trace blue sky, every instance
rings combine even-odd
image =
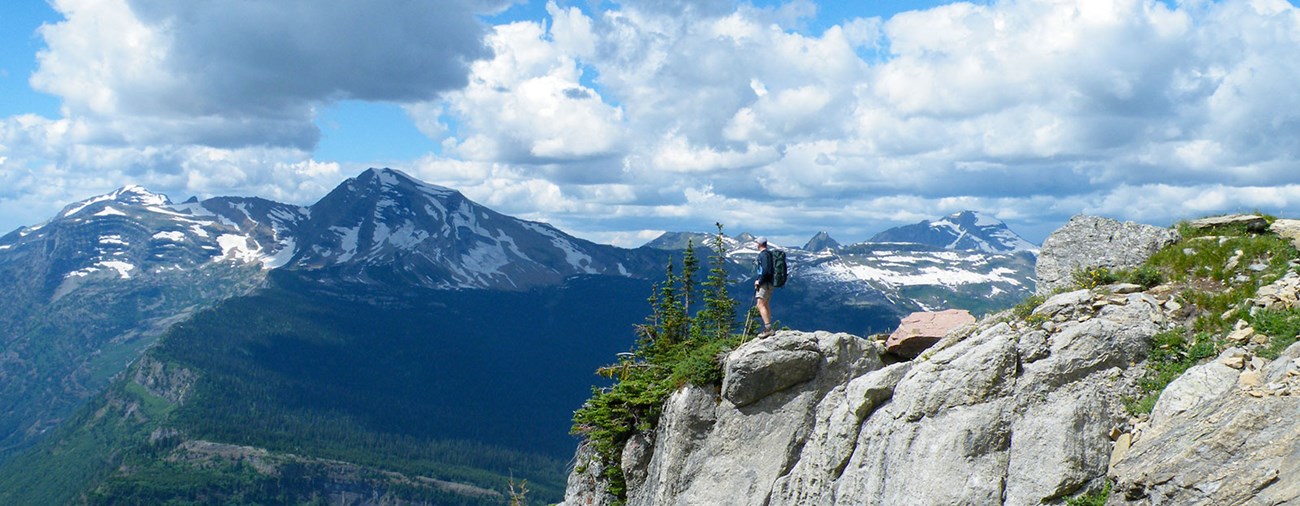
[[[1036,243],[1077,212],[1162,225],[1209,214],[1257,210],[1300,217],[1300,48],[1300,9],[1288,1],[1021,0],[946,1],[571,1],[448,0],[440,2],[199,1],[135,0],[13,0],[0,7],[0,234],[46,220],[67,203],[136,183],[171,196],[251,195],[308,205],[345,179],[373,166],[397,168],[515,216],[550,222],[583,238],[634,247],[667,230],[709,230],[714,221],[796,245],[823,229],[842,242],[861,241],[886,228],[972,209],[998,218]]]

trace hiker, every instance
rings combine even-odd
[[[755,291],[755,302],[763,322],[763,330],[756,336],[760,338],[768,337],[774,334],[771,324],[770,307],[770,301],[774,288],[774,273],[775,269],[772,251],[768,250],[767,238],[760,237],[755,240],[755,244],[759,251],[755,261],[757,278],[754,283]]]

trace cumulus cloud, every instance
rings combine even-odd
[[[857,232],[973,208],[1011,220],[1037,239],[1076,212],[1093,212],[1154,223],[1243,208],[1281,209],[1299,203],[1289,188],[1300,179],[1295,169],[1300,146],[1299,60],[1285,56],[1300,51],[1300,11],[1285,1],[1217,2],[1176,5],[1147,0],[1047,1],[1007,0],[985,4],[956,3],[890,17],[847,20],[818,34],[799,29],[800,19],[814,15],[805,2],[769,9],[701,2],[661,6],[630,2],[605,10],[551,9],[550,38],[534,23],[529,36],[497,49],[496,62],[533,53],[594,74],[584,92],[624,113],[605,125],[624,139],[608,146],[624,161],[619,176],[626,184],[658,185],[686,199],[670,205],[634,201],[604,208],[630,217],[622,225],[631,228],[651,217],[670,215],[701,229],[714,220],[732,220],[737,227],[807,235],[821,228]],[[507,133],[473,128],[467,137],[498,150],[483,160],[504,159],[500,146],[528,131],[527,139],[545,139],[545,132],[514,127]],[[565,195],[579,196],[581,186],[552,178]],[[522,177],[546,177],[547,171],[522,164]],[[551,214],[576,221],[565,209]]]
[[[659,230],[708,230],[715,220],[797,244],[823,228],[845,241],[861,240],[887,227],[972,208],[994,214],[1037,241],[1079,211],[1160,224],[1205,214],[1255,208],[1277,211],[1300,206],[1300,87],[1300,9],[1283,0],[1172,3],[1152,0],[997,0],[817,24],[818,5],[799,0],[763,7],[723,0],[547,3],[545,18],[483,26],[473,14],[500,11],[505,2],[371,3],[363,7],[341,2],[167,2],[159,0],[55,0],[68,20],[41,30],[48,45],[32,84],[64,99],[65,118],[7,118],[0,136],[3,177],[20,185],[26,167],[114,166],[121,173],[172,182],[176,188],[257,188],[301,195],[352,169],[311,160],[316,109],[338,99],[398,102],[440,150],[403,167],[419,177],[456,188],[505,212],[547,221],[590,238],[636,242]],[[384,30],[357,30],[356,25],[383,25]]]
[[[493,6],[461,1],[437,2],[260,1],[56,0],[52,5],[66,17],[64,21],[42,27],[40,32],[49,47],[38,56],[41,65],[31,80],[34,88],[62,97],[66,115],[86,119],[91,128],[80,142],[128,144],[198,144],[216,147],[281,146],[310,150],[320,135],[312,120],[317,107],[341,99],[405,102],[429,99],[441,92],[464,86],[470,62],[492,55],[482,40],[487,30],[474,15]]]

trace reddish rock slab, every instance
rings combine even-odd
[[[908,358],[914,358],[941,339],[950,331],[962,325],[975,323],[976,319],[966,310],[952,309],[935,312],[915,312],[902,319],[900,326],[886,339],[886,347],[889,352]]]

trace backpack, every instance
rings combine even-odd
[[[785,252],[781,250],[772,250],[773,276],[773,287],[783,287],[788,278],[787,262]]]

